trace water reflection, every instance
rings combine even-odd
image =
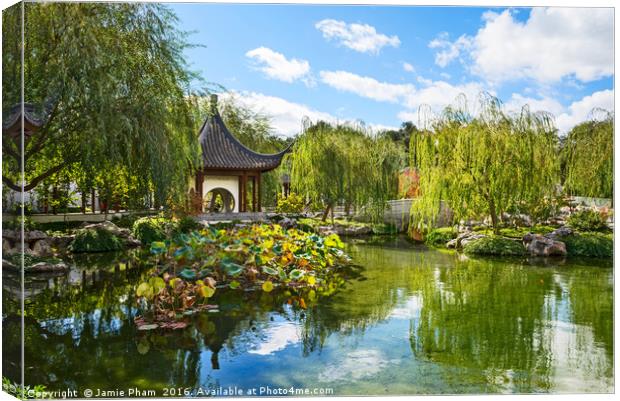
[[[160,389],[169,385],[196,389],[223,386],[327,386],[335,389],[335,394],[412,394],[425,393],[613,391],[612,303],[613,289],[611,263],[574,260],[559,267],[552,261],[542,268],[522,260],[463,260],[454,255],[400,243],[376,245],[352,244],[348,248],[363,269],[349,274],[352,280],[331,296],[313,299],[307,294],[219,291],[214,301],[220,305],[217,313],[206,312],[192,317],[192,326],[180,332],[138,332],[133,324],[134,286],[151,272],[140,262],[139,255],[121,254],[100,257],[96,260],[74,260],[75,267],[69,275],[30,282],[32,290],[26,305],[26,383],[40,383],[52,388],[127,388]],[[7,350],[19,343],[19,328],[10,309],[5,306],[3,344]],[[13,292],[5,285],[2,297],[6,305],[15,305]],[[299,294],[307,299],[308,308],[304,310],[290,300]],[[18,369],[4,362],[5,375],[18,377]]]

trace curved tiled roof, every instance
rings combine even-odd
[[[24,103],[24,119],[26,123],[38,128],[43,125],[47,117],[47,111],[43,107],[37,106],[31,103]],[[2,125],[3,130],[6,130],[16,125],[21,123],[21,117],[22,105],[18,103],[11,107],[5,115]]]
[[[226,127],[219,113],[215,112],[212,116],[208,117],[202,127],[200,132],[199,139],[202,149],[203,161],[203,167],[207,169],[257,170],[264,171],[268,171],[278,167],[284,155],[290,150],[290,146],[276,154],[263,154],[255,152],[249,149],[237,140],[229,131]]]

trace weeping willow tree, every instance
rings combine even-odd
[[[564,182],[565,190],[571,195],[613,198],[613,140],[613,115],[606,112],[604,118],[599,120],[592,119],[575,126],[568,134],[564,142],[562,152],[562,159],[564,170]]]
[[[306,119],[303,131],[296,140],[291,153],[287,155],[285,162],[290,164],[291,184],[292,190],[304,196],[316,204],[324,205],[323,221],[327,220],[330,210],[333,218],[334,207],[338,204],[343,204],[348,213],[352,208],[365,207],[368,215],[375,221],[382,216],[387,200],[393,198],[397,191],[397,175],[401,164],[402,154],[390,138],[370,135],[361,127],[342,125],[334,126],[322,121],[311,125]]]
[[[480,95],[481,111],[475,118],[468,112],[466,100],[462,94],[457,100],[457,105],[446,108],[440,117],[410,145],[415,146],[409,153],[416,154],[420,175],[420,199],[412,207],[413,227],[432,226],[436,221],[442,201],[453,211],[455,220],[490,217],[495,232],[499,232],[501,215],[505,212],[531,213],[541,202],[554,195],[559,176],[558,141],[551,116],[542,112],[532,113],[526,105],[519,114],[509,115],[502,112],[500,101],[487,95]]]
[[[24,101],[36,106],[44,122],[32,138],[27,138],[23,152],[18,142],[3,136],[3,184],[15,191],[21,191],[20,170],[25,170],[25,190],[29,191],[61,172],[78,168],[92,176],[106,173],[112,177],[117,166],[131,172],[137,181],[150,183],[160,204],[183,193],[189,166],[199,161],[195,138],[197,122],[193,120],[187,94],[190,82],[196,77],[186,66],[182,53],[188,46],[184,33],[176,29],[176,16],[162,5],[139,3],[29,3],[24,3]],[[21,66],[18,61],[22,49],[20,41],[21,5],[3,11],[3,47],[11,50],[11,57],[3,58],[3,110],[9,110],[21,102]]]

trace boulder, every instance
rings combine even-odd
[[[68,266],[63,262],[54,263],[50,262],[40,262],[33,265],[25,267],[26,272],[32,273],[47,272],[63,272],[68,270]]]
[[[41,231],[37,230],[33,230],[31,231],[26,231],[24,234],[24,241],[30,243],[34,242],[35,241],[41,240],[49,238],[49,236],[45,233]]]
[[[88,224],[82,227],[86,229],[105,230],[116,236],[127,239],[131,235],[131,231],[128,229],[119,227],[110,221],[105,221],[100,223]]]
[[[76,235],[65,235],[61,236],[56,236],[50,237],[49,241],[50,245],[56,248],[61,249],[66,249],[74,239]]]
[[[566,256],[566,245],[562,242],[537,234],[528,233],[523,238],[523,243],[528,253],[533,256]]]
[[[11,242],[7,239],[3,238],[2,243],[2,251],[4,254],[12,252],[12,247]]]
[[[348,227],[344,227],[344,233],[342,233],[346,236],[357,236],[368,235],[372,233],[372,229],[368,226],[352,226]]]
[[[487,235],[481,234],[470,233],[470,235],[464,237],[459,240],[457,236],[457,245],[461,248],[465,247],[467,244],[476,240],[487,237]]]
[[[2,231],[2,235],[3,239],[5,238],[14,242],[20,239],[21,234],[19,230],[13,230],[3,229]]]
[[[457,246],[457,241],[456,239],[452,239],[446,243],[446,248],[451,249],[455,249]]]
[[[573,230],[570,227],[564,226],[557,229],[552,232],[545,235],[545,237],[550,238],[548,239],[556,240],[563,237],[569,236],[573,234]]]
[[[41,239],[34,242],[34,243],[31,247],[32,253],[37,256],[43,257],[52,256],[53,254],[49,241],[46,239]]]
[[[278,224],[283,228],[285,229],[294,228],[297,226],[297,220],[285,217],[281,219]]]

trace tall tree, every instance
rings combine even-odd
[[[432,225],[440,209],[440,202],[444,201],[453,212],[456,220],[489,217],[496,232],[498,232],[502,213],[506,211],[528,213],[546,198],[554,195],[559,176],[558,141],[550,114],[540,112],[533,113],[525,106],[518,115],[506,115],[497,99],[485,95],[481,97],[481,114],[474,118],[467,111],[465,97],[458,97],[458,103],[466,107],[448,107],[432,126],[431,130],[423,133],[417,142],[412,142],[419,161],[421,198],[412,207],[412,216],[417,226]]]
[[[609,112],[603,119],[586,121],[574,127],[563,141],[562,158],[565,190],[572,195],[613,198],[613,163],[614,142],[613,133],[613,117]]]
[[[364,206],[372,217],[376,219],[382,215],[387,200],[393,198],[397,191],[397,175],[403,157],[393,142],[388,138],[379,136],[375,137],[368,134],[361,128],[344,125],[333,126],[322,121],[312,125],[306,123],[304,131],[296,140],[292,152],[288,156],[291,168],[291,181],[292,189],[317,203],[325,205],[323,220],[325,220],[336,204],[341,203],[347,208]]]
[[[44,124],[33,137],[27,140],[24,151],[25,190],[30,190],[55,173],[78,166],[88,174],[95,174],[110,166],[123,166],[140,180],[151,182],[160,202],[182,191],[174,191],[187,183],[186,175],[188,167],[197,161],[197,148],[194,143],[196,122],[192,119],[187,94],[190,82],[194,77],[185,64],[182,51],[188,46],[184,34],[175,27],[176,17],[170,10],[158,4],[122,3],[25,3],[25,26],[24,69],[25,101],[40,106]],[[10,58],[3,58],[3,110],[20,102],[20,65]],[[14,190],[20,190],[18,175],[21,168],[20,151],[13,142],[3,137],[3,184]],[[7,31],[21,18],[19,8],[13,8],[3,12],[4,44],[7,48],[19,47],[19,38]]]

